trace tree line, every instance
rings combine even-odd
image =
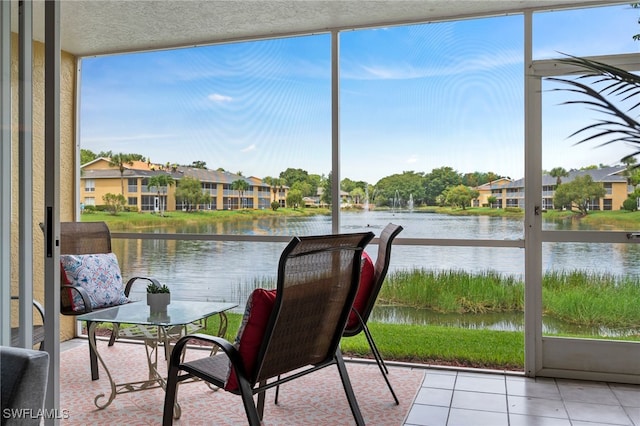
[[[374,184],[345,178],[340,181],[340,189],[347,193],[353,204],[368,204],[379,207],[396,207],[405,208],[411,199],[414,206],[449,206],[465,208],[471,205],[471,201],[479,196],[478,191],[472,188],[503,178],[504,177],[493,172],[483,172],[461,173],[447,166],[432,169],[430,173],[408,171],[384,177]],[[290,207],[304,207],[304,197],[320,197],[320,202],[327,205],[332,204],[332,172],[325,175],[312,174],[301,168],[288,168],[275,176],[267,176],[261,179],[272,188],[275,200],[277,192],[287,188],[286,204]],[[604,189],[600,183],[594,181],[587,175],[575,179],[568,183],[562,183],[562,178],[568,176],[568,172],[561,166],[542,172],[556,178],[556,190],[553,202],[557,208],[574,207],[584,214],[588,212],[590,200],[604,197]],[[208,194],[203,194],[200,182],[194,178],[186,177],[175,183],[168,172],[175,169],[177,165],[168,164],[162,167],[167,173],[151,177],[147,185],[160,193],[163,188],[176,184],[176,198],[189,206],[208,203]],[[100,157],[108,158],[112,165],[119,168],[121,176],[127,164],[131,165],[135,161],[149,161],[146,157],[140,154],[113,153],[108,151],[95,154],[89,150],[81,149],[83,164]],[[238,192],[237,209],[245,207],[243,196],[249,189],[248,183],[243,177],[232,182],[232,189]],[[640,173],[633,160],[628,160],[626,175],[632,185],[640,179]],[[206,161],[196,161],[182,166],[207,169]],[[636,204],[637,194],[632,194],[625,208],[632,209]],[[123,199],[117,199],[112,196],[105,204],[122,203]],[[583,170],[597,169],[606,165],[582,167]],[[124,200],[124,179],[122,185],[122,197]],[[279,208],[274,201],[273,209]],[[237,176],[242,176],[242,172],[237,172]],[[160,206],[161,213],[165,206]]]
[[[424,205],[451,205],[463,207],[468,206],[471,200],[477,196],[477,191],[473,191],[472,188],[504,177],[493,172],[483,172],[461,173],[448,166],[433,169],[430,173],[408,171],[384,177],[374,184],[345,178],[340,181],[340,189],[348,194],[354,204],[362,204],[366,202],[376,206],[393,206],[395,202],[398,207],[406,207],[409,199],[413,200],[415,206]],[[303,198],[320,196],[320,202],[330,205],[332,201],[332,172],[325,175],[312,174],[302,168],[288,168],[275,176],[262,177],[263,182],[271,186],[274,193],[288,187],[287,206],[304,206]],[[147,157],[140,154],[115,154],[110,151],[103,151],[96,154],[86,149],[81,149],[81,163],[85,164],[100,157],[109,158],[112,165],[124,170],[122,159],[133,161],[149,161]],[[194,198],[188,195],[197,192],[198,184],[187,179],[184,183],[178,182],[177,189],[189,198]],[[207,169],[207,164],[202,161],[180,166]],[[234,190],[241,192],[248,190],[243,184],[234,182]],[[174,168],[178,165],[166,164],[166,169]],[[241,177],[243,172],[236,172]],[[221,167],[218,171],[225,171]],[[165,182],[158,182],[165,186]]]

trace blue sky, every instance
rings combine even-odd
[[[81,85],[80,146],[94,151],[135,152],[149,157],[153,162],[187,164],[197,160],[205,161],[207,166],[258,177],[275,176],[289,167],[306,169],[309,173],[328,174],[331,164],[331,116],[330,35],[320,35],[199,47],[186,49],[86,58],[82,62]],[[490,171],[517,179],[523,176],[523,18],[517,15],[466,21],[343,32],[340,37],[341,176],[374,184],[382,177],[405,171],[429,172],[435,167],[450,166],[459,172]],[[640,31],[638,11],[624,6],[535,15],[534,22],[534,56],[541,59],[556,56],[558,52],[580,55],[640,52],[640,42],[633,42],[632,36]],[[562,166],[568,169],[593,164],[612,164],[629,151],[627,147],[594,148],[595,144],[575,146],[567,137],[595,115],[557,105],[560,100],[545,94],[543,129],[543,168]]]

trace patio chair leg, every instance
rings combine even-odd
[[[275,393],[274,404],[276,405],[278,404],[279,390],[279,385],[276,385],[275,389]],[[278,374],[277,381],[279,381],[281,377],[280,374],[279,376]]]
[[[261,426],[261,416],[259,413],[253,398],[253,393],[248,381],[243,377],[238,377],[238,385],[240,389],[241,395],[245,409],[247,417],[248,423],[251,426]],[[264,396],[264,393],[261,394]]]
[[[388,374],[388,370],[385,363],[373,338],[366,324],[362,324],[363,328],[363,331],[374,356],[379,365],[381,365],[385,374]]]
[[[387,386],[391,393],[396,405],[399,405],[399,401],[390,383],[388,376],[389,372],[380,353],[366,324],[363,324],[363,330],[371,349],[377,364],[387,385]]]
[[[264,409],[265,403],[265,397],[266,391],[265,391],[258,393],[258,401],[257,406],[258,414],[261,421],[263,418]],[[259,386],[263,386],[266,385],[266,381],[259,382]]]
[[[337,365],[343,385],[351,410],[357,425],[360,426],[364,426],[365,423],[358,405],[346,368],[341,352],[340,348],[337,348],[335,356]]]
[[[174,365],[170,365],[166,384],[165,393],[164,407],[163,412],[163,426],[171,426],[173,423],[175,402],[176,398],[177,378],[178,370]]]

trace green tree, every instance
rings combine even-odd
[[[112,215],[116,215],[120,212],[124,210],[126,203],[126,198],[121,194],[106,193],[102,198],[104,202],[107,207],[107,209]]]
[[[326,179],[322,180],[320,186],[323,191],[321,195],[320,200],[323,204],[331,205],[332,201],[332,172],[330,172]]]
[[[83,165],[88,163],[98,158],[98,157],[95,153],[90,150],[86,149],[81,149],[80,152],[80,164]]]
[[[585,215],[588,213],[588,207],[590,200],[604,197],[606,191],[601,183],[593,181],[590,175],[577,176],[573,181],[561,185],[556,189],[553,201],[555,206],[576,206],[581,213]]]
[[[621,160],[621,162],[625,165],[625,169],[622,174],[627,178],[627,183],[631,185],[632,177],[638,166],[637,165],[637,159],[634,157],[626,157]]]
[[[472,173],[467,173],[462,176],[462,178],[461,183],[467,186],[471,187],[475,187],[480,185],[480,173],[478,172],[474,172]]]
[[[310,187],[310,192],[308,193],[303,192],[303,196],[316,196],[317,194],[318,189],[321,185],[323,178],[321,175],[315,174],[309,174],[307,181],[309,183]]]
[[[131,154],[118,153],[110,157],[109,162],[112,166],[114,166],[118,168],[120,172],[121,184],[121,193],[124,198],[124,173],[127,165],[132,166],[135,157]]]
[[[504,176],[502,176],[490,171],[483,175],[483,179],[480,182],[480,184],[484,184],[485,183],[494,181],[502,178]]]
[[[308,181],[303,182],[299,181],[290,186],[290,190],[296,190],[300,191],[303,197],[306,196],[313,196],[317,194],[317,186],[314,186]]]
[[[638,198],[636,197],[629,196],[628,198],[623,201],[622,209],[624,210],[634,212],[632,211],[637,211],[637,203]]]
[[[489,196],[487,199],[488,202],[490,207],[493,208],[494,205],[497,201],[497,197],[493,196]]]
[[[184,177],[178,181],[175,196],[177,201],[187,205],[187,211],[193,211],[194,207],[201,203],[205,203],[209,202],[209,195],[203,192],[200,180],[192,177]]]
[[[238,201],[238,209],[240,209],[240,204],[242,204],[244,208],[243,198],[243,195],[245,191],[249,189],[250,186],[248,182],[243,179],[238,179],[234,181],[233,181],[231,186],[232,190],[234,190],[238,191],[239,196]]]
[[[284,171],[280,173],[279,178],[284,180],[289,187],[291,187],[297,182],[307,182],[309,178],[308,172],[302,169],[289,168]]]
[[[194,161],[189,165],[186,167],[190,167],[200,169],[207,169],[206,163],[205,161],[197,160],[198,161]]]
[[[460,185],[462,181],[460,174],[450,167],[447,166],[434,169],[429,173],[424,176],[425,200],[426,204],[431,205],[436,205],[436,197],[442,194],[444,190],[450,187]]]
[[[351,192],[350,190],[350,195],[353,200],[354,204],[362,204],[365,200],[365,192],[362,188],[358,187],[355,187]]]
[[[450,187],[444,191],[445,203],[451,206],[456,207],[461,207],[464,211],[466,207],[471,205],[471,200],[478,197],[478,191],[475,191],[468,187],[461,184],[456,186]]]
[[[554,167],[549,173],[549,175],[556,178],[556,187],[560,186],[562,182],[561,178],[563,177],[567,177],[570,175],[569,174],[565,168],[561,167]]]
[[[348,178],[343,178],[340,184],[341,190],[350,193],[357,187],[356,182]]]
[[[267,176],[262,180],[266,183],[271,186],[271,189],[273,193],[273,201],[277,201],[277,194],[280,189],[284,186],[284,179]]]
[[[302,193],[298,190],[290,190],[287,195],[286,202],[287,207],[292,208],[304,208],[303,198]]]
[[[162,188],[165,188],[165,192],[168,187],[174,185],[175,181],[171,175],[162,173],[164,174],[157,174],[148,179],[148,187],[156,189],[159,202],[160,206],[160,215],[164,217],[164,203],[162,202],[161,191]]]
[[[424,175],[413,171],[403,171],[403,174],[396,174],[385,177],[378,181],[375,186],[375,204],[379,206],[390,205],[398,198],[402,200],[403,206],[412,196],[416,205],[421,204],[425,198]]]

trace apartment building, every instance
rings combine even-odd
[[[274,191],[272,187],[256,177],[246,177],[225,171],[213,170],[179,166],[166,166],[139,161],[124,165],[124,170],[122,174],[117,166],[112,165],[107,158],[100,158],[81,166],[80,187],[80,201],[83,206],[104,205],[103,196],[108,193],[118,194],[123,193],[127,201],[127,206],[143,212],[150,212],[162,210],[170,211],[191,209],[210,210],[227,210],[243,208],[256,209],[265,209],[270,207],[272,201],[277,201],[284,207],[289,187],[279,187]],[[186,177],[197,179],[201,184],[202,191],[209,195],[209,201],[193,207],[175,198],[176,187],[181,179]],[[176,183],[165,187],[149,187],[149,179],[160,174],[170,175]],[[248,189],[241,193],[233,188],[233,181],[242,180],[248,182]]]
[[[620,210],[623,202],[633,189],[629,187],[626,176],[624,176],[625,167],[618,166],[584,170],[570,170],[567,177],[561,177],[561,183],[568,183],[581,176],[588,175],[596,182],[602,183],[606,192],[605,197],[591,200],[589,210]],[[481,193],[473,202],[473,206],[490,206],[496,208],[515,207],[524,208],[525,185],[524,178],[513,181],[506,178],[501,179],[481,185],[475,188]],[[542,174],[542,209],[554,209],[553,200],[558,183],[557,178],[548,174]],[[495,202],[489,204],[489,197],[495,197]]]

